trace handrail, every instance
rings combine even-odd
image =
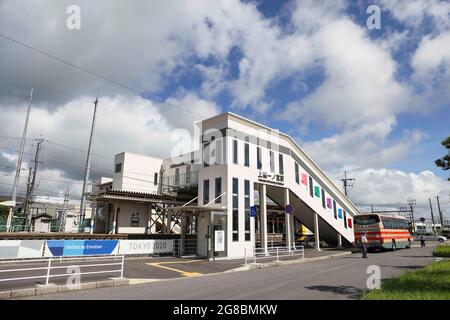
[[[280,259],[288,257],[289,259],[293,259],[293,257],[300,257],[300,259],[304,259],[304,246],[293,247],[289,248],[284,246],[276,246],[278,247],[266,248],[245,248],[244,257],[245,265],[249,264],[250,260],[252,264],[256,264],[258,260],[267,260],[280,261]]]

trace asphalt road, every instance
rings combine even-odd
[[[368,259],[362,259],[360,253],[326,260],[248,271],[226,273],[206,276],[162,281],[132,286],[104,288],[28,298],[29,299],[138,299],[161,299],[165,300],[178,299],[235,299],[239,300],[250,299],[357,299],[366,288],[366,282],[369,275],[367,271],[368,266],[375,265],[380,267],[382,279],[391,278],[405,271],[420,268],[434,261],[432,256],[433,246],[399,250],[393,252],[370,253]]]

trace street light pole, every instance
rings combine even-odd
[[[24,150],[26,142],[26,138],[30,113],[33,96],[33,88],[32,88],[28,97],[28,104],[24,127],[23,132],[21,143],[19,156],[17,164],[11,199],[12,204],[9,210],[6,229],[7,232],[11,232],[11,227],[13,215],[14,207],[16,203],[18,184],[19,182],[22,163]]]
[[[90,173],[91,165],[91,149],[94,133],[96,116],[98,101],[98,92],[97,96],[94,102],[94,109],[92,122],[89,142],[85,170],[85,174],[82,191],[81,198],[79,217],[79,231],[82,232],[82,228],[84,221],[86,202],[86,197],[85,195]]]

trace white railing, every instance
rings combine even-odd
[[[40,263],[44,263],[47,265],[40,267],[19,267],[11,269],[0,269],[0,283],[2,282],[37,279],[45,279],[45,284],[48,285],[50,278],[61,277],[65,277],[77,275],[81,276],[85,275],[111,273],[120,273],[120,278],[123,278],[124,270],[124,255],[105,255],[103,256],[86,256],[56,257],[43,258],[39,259],[19,260],[6,260],[0,261],[0,265],[11,264]],[[41,270],[45,271],[45,274],[36,276],[28,276],[8,278],[2,278],[1,275],[5,273],[34,271]],[[88,264],[66,265],[63,266],[59,265],[54,265],[55,261],[61,263],[75,261],[90,261],[109,260],[120,260],[120,262],[112,262]],[[52,270],[68,268],[69,267],[76,267],[80,268],[80,273],[67,273],[51,274]],[[81,268],[103,267],[120,266],[120,269],[114,269],[95,271],[81,272]]]
[[[285,246],[276,246],[278,247],[260,248],[245,248],[245,264],[253,263],[254,264],[264,262],[270,262],[283,260],[290,259],[304,259],[304,246],[298,246],[289,248]]]

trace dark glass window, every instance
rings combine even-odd
[[[205,204],[206,205],[209,201],[209,180],[204,180],[203,183],[203,204]]]
[[[250,181],[245,179],[244,184],[244,197],[245,217],[245,241],[250,241]]]
[[[246,143],[244,145],[244,152],[245,158],[244,165],[248,167],[249,167],[250,163],[249,156],[249,145],[250,144]]]
[[[233,140],[233,162],[234,164],[238,164],[238,142],[237,140]]]
[[[157,185],[158,183],[158,173],[156,173],[158,172],[154,173],[154,185]]]
[[[219,177],[215,179],[215,199],[216,197],[215,203],[221,203],[221,198],[223,197],[218,198],[222,193],[222,182],[221,177]]]
[[[115,172],[116,173],[117,173],[121,172],[122,168],[122,163],[118,163],[117,165],[116,163]]]
[[[260,147],[257,147],[257,169],[260,170],[262,169],[262,164],[261,149]]]
[[[237,178],[233,178],[232,189],[233,206],[232,221],[232,237],[233,241],[238,241],[239,239],[239,215],[238,204],[239,206],[238,199],[238,180]]]
[[[347,228],[347,219],[346,212],[344,209],[343,213],[344,217],[344,227]]]
[[[300,184],[299,167],[298,163],[295,163],[295,180],[297,184]]]
[[[283,160],[283,156],[280,152],[279,157],[279,174],[284,175],[284,167]]]
[[[313,184],[313,180],[310,176],[309,179],[309,184],[310,196],[313,197],[314,197],[314,191]]]

